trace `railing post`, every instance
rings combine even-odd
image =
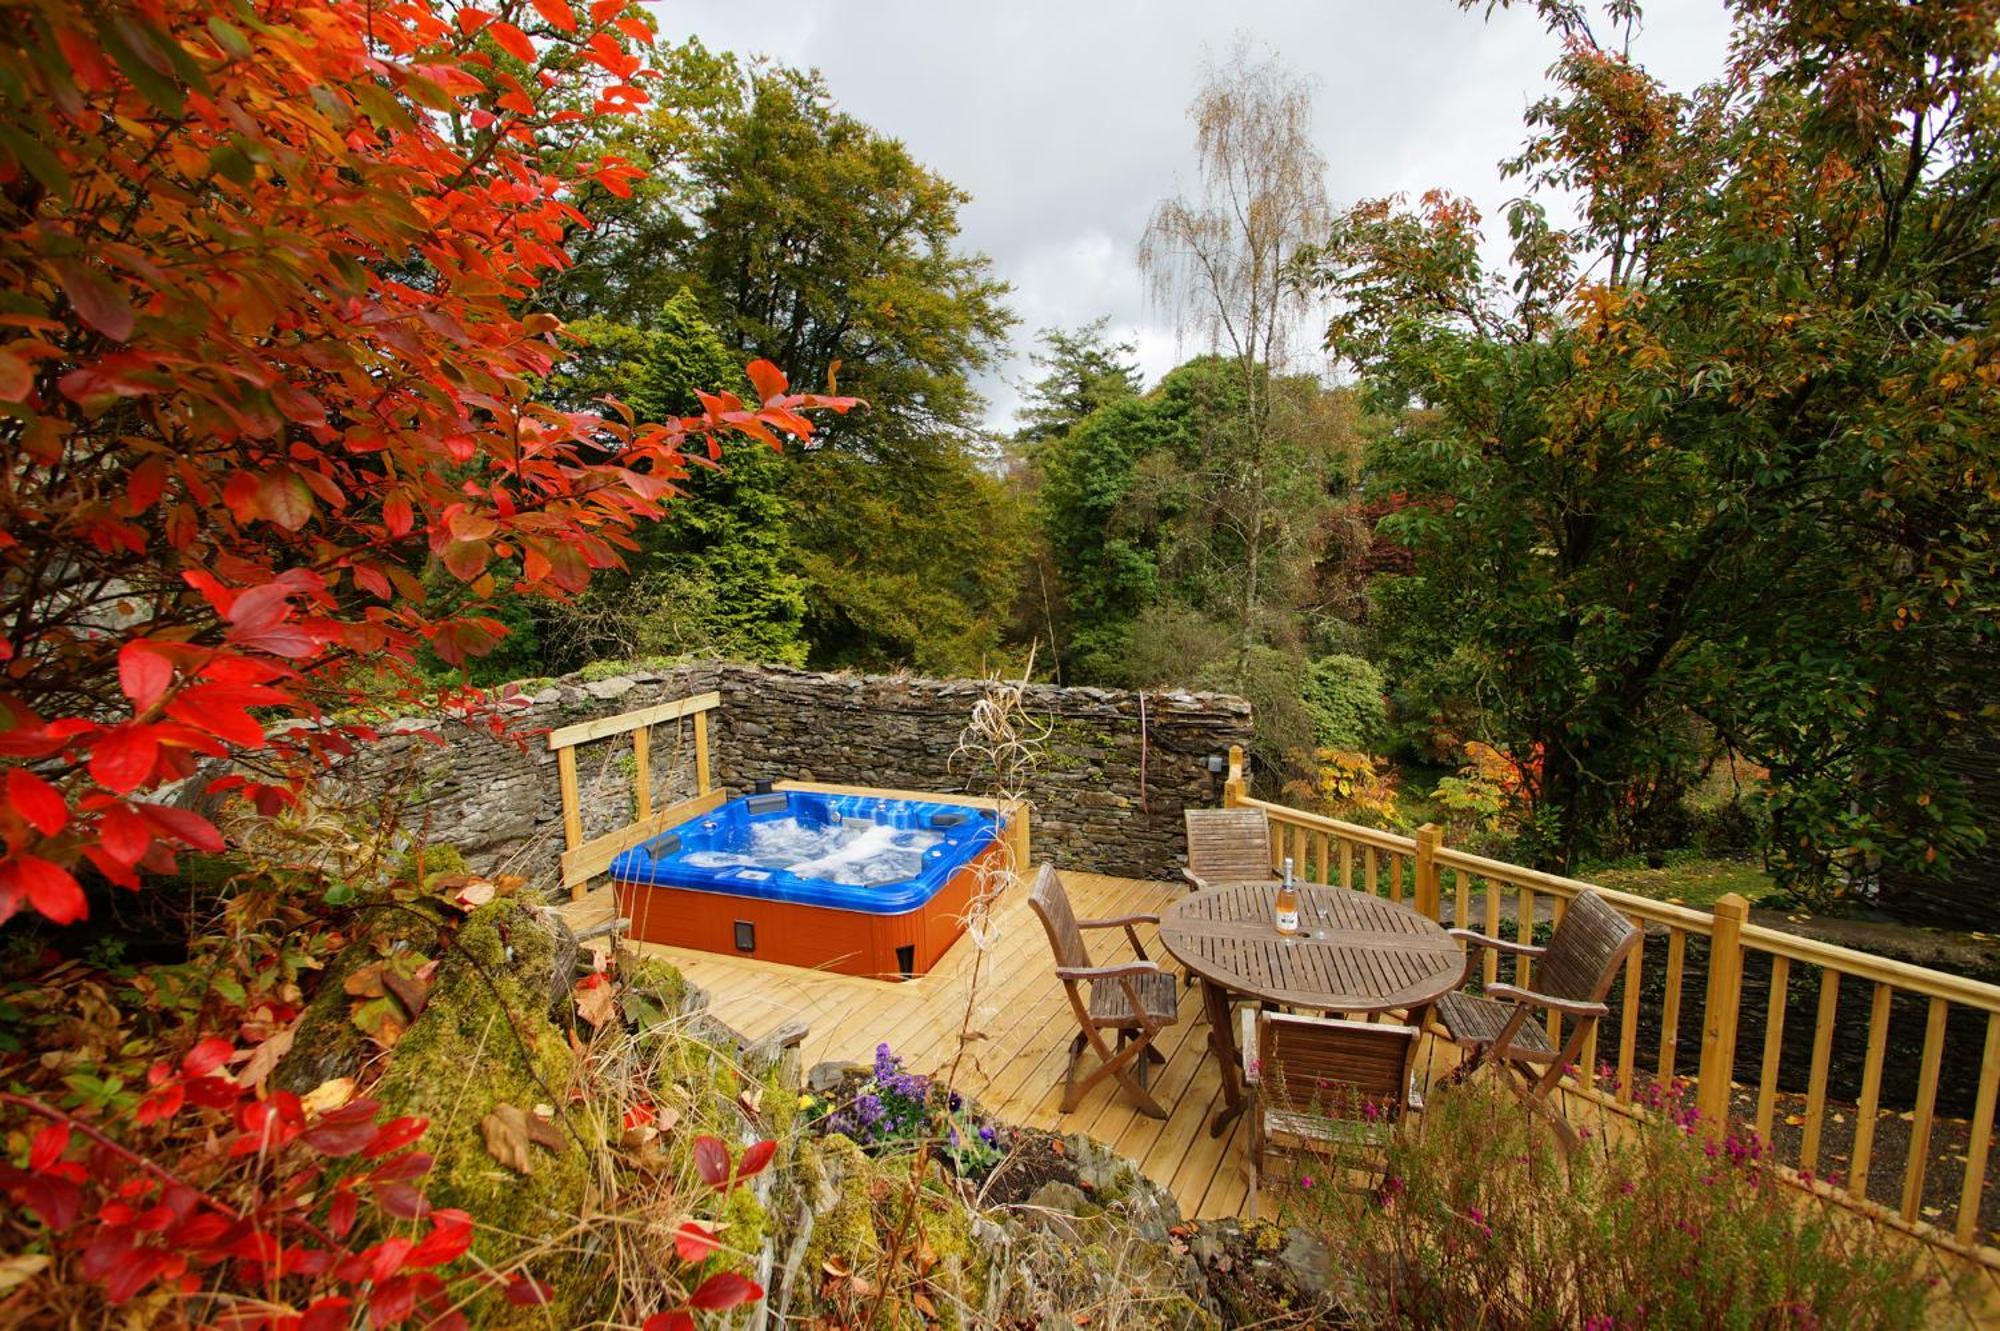
[[[1030,872],[1031,840],[1031,806],[1025,798],[1001,802],[996,806],[1002,820],[1002,834],[1007,842],[1012,863],[1010,867],[1017,881],[1026,881]]]
[[[1435,823],[1426,823],[1415,831],[1415,863],[1414,908],[1420,914],[1434,920],[1441,916],[1439,871],[1434,855],[1442,843],[1443,830]]]
[[[1748,916],[1748,901],[1738,893],[1726,894],[1714,904],[1696,1102],[1707,1133],[1718,1136],[1726,1132],[1742,995],[1743,951],[1740,940],[1742,927]]]
[[[1222,807],[1237,807],[1247,795],[1247,785],[1244,778],[1244,751],[1240,745],[1232,745],[1228,752],[1228,769],[1222,792]]]

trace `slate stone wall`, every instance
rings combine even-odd
[[[460,847],[475,868],[552,875],[562,844],[556,761],[537,732],[710,690],[722,693],[722,706],[709,714],[712,762],[718,783],[734,794],[761,780],[797,779],[946,793],[989,790],[987,775],[954,751],[983,685],[978,681],[836,674],[725,664],[697,664],[585,682],[574,676],[540,688],[510,711],[511,740],[456,721],[414,721],[368,754],[368,772],[394,769],[410,781],[409,822]],[[1250,704],[1229,696],[1172,691],[1147,693],[1034,685],[1027,692],[1026,717],[1048,733],[1027,786],[1036,858],[1076,870],[1149,878],[1175,878],[1183,859],[1182,809],[1218,803],[1220,778],[1207,771],[1206,758],[1251,740]],[[629,741],[614,737],[577,750],[587,838],[628,823],[634,811]],[[655,726],[651,741],[656,805],[693,791],[692,726],[687,720]]]

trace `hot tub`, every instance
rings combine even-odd
[[[963,917],[998,849],[998,819],[991,810],[943,801],[787,791],[736,797],[620,854],[610,866],[621,913],[632,921],[631,935],[641,940],[867,976],[906,977],[925,974],[963,930]]]

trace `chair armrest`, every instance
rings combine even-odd
[[[1450,936],[1465,943],[1470,947],[1484,947],[1508,954],[1538,958],[1547,951],[1546,947],[1519,943],[1492,937],[1468,929],[1454,928],[1447,931]]]
[[[1240,1023],[1239,1051],[1242,1067],[1242,1074],[1245,1085],[1251,1087],[1259,1086],[1261,1069],[1257,1054],[1257,1008],[1253,1005],[1242,1008],[1239,1013]]]
[[[1065,981],[1084,980],[1095,981],[1164,973],[1156,963],[1144,959],[1113,966],[1079,967],[1056,967],[1056,976]]]
[[[1207,886],[1206,880],[1191,867],[1182,867],[1181,874],[1196,890],[1205,890]]]
[[[1158,924],[1160,918],[1156,915],[1144,914],[1136,914],[1099,920],[1079,920],[1075,922],[1079,929],[1096,929],[1123,928],[1136,958],[1143,961],[1149,959],[1136,929],[1139,924]]]
[[[1524,1005],[1547,1008],[1567,1016],[1601,1018],[1608,1015],[1608,1007],[1603,1003],[1564,999],[1521,988],[1511,984],[1497,983],[1486,987],[1485,993],[1491,997]]]

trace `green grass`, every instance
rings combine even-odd
[[[1583,869],[1576,876],[1609,888],[1693,907],[1710,907],[1723,895],[1736,891],[1754,904],[1776,891],[1775,882],[1754,860],[1700,856],[1692,851],[1669,852],[1662,868],[1647,868],[1641,860],[1628,859]]]

